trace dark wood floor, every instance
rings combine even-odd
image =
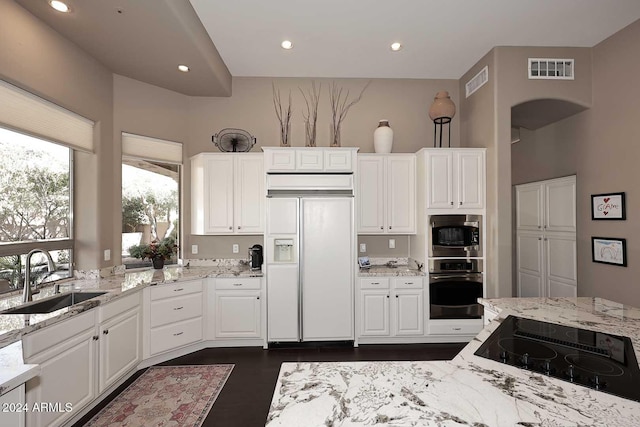
[[[380,345],[364,345],[357,348],[341,346],[329,346],[302,348],[283,348],[264,350],[260,348],[222,348],[202,350],[161,364],[170,365],[217,364],[215,363],[235,364],[233,371],[202,426],[209,427],[213,426],[238,427],[264,426],[275,386],[281,363],[303,361],[372,361],[395,360],[399,361],[418,360],[448,360],[453,358],[467,343],[453,344]],[[144,371],[143,369],[137,373],[78,423],[74,426],[81,426],[86,422]]]

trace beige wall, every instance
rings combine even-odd
[[[380,257],[391,258],[404,258],[408,257],[409,251],[409,235],[389,235],[385,236],[371,235],[358,235],[358,256]],[[367,250],[364,254],[359,251],[359,245],[365,242]],[[395,239],[395,249],[389,249],[389,239]]]
[[[113,249],[120,239],[113,227],[113,206],[116,192],[112,182],[114,171],[112,77],[111,72],[90,56],[12,1],[0,1],[0,77],[20,87],[96,122],[95,154],[77,153],[75,157],[75,212],[76,269],[93,269],[113,264],[102,260],[103,249]]]

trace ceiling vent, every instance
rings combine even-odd
[[[477,74],[468,82],[467,82],[465,86],[466,90],[466,98],[467,98],[477,91],[481,87],[488,82],[488,66],[486,66]]]
[[[540,58],[528,58],[528,75],[529,79],[549,79],[572,80],[574,79],[574,59],[562,59]]]

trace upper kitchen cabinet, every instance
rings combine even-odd
[[[264,230],[265,205],[264,174],[264,161],[262,153],[201,153],[191,158],[192,216],[192,234],[262,234]]]
[[[416,157],[412,154],[390,154],[386,155],[372,154],[360,154],[358,158],[357,189],[357,206],[358,234],[416,234]]]
[[[426,164],[427,209],[483,209],[485,194],[485,149],[444,149],[422,149]]]
[[[281,147],[263,147],[265,158],[265,171],[268,173],[348,173],[353,172],[353,168],[355,161],[356,149],[350,147],[332,148],[310,147],[301,148]]]
[[[576,233],[576,176],[567,177],[525,184],[516,186],[516,226],[518,230],[570,232]]]

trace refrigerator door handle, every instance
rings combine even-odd
[[[304,241],[303,238],[303,224],[304,218],[303,213],[303,199],[298,198],[298,241],[297,248],[298,270],[298,341],[301,342],[303,341],[303,273],[303,260],[304,252],[302,246]]]

